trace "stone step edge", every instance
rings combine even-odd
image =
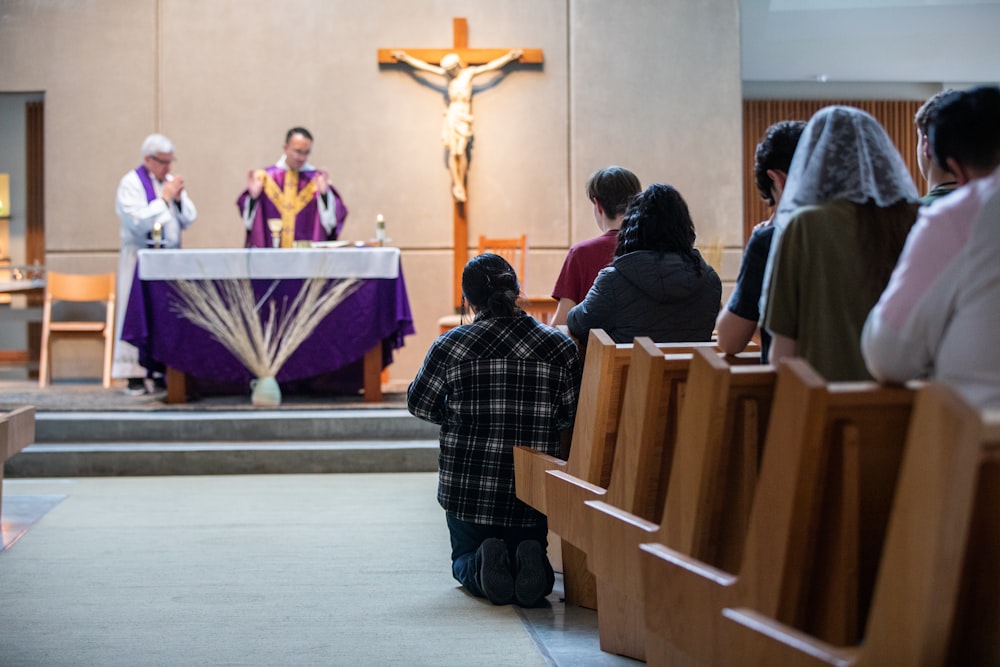
[[[74,452],[165,452],[208,451],[338,451],[375,450],[379,451],[413,449],[439,449],[438,440],[380,440],[324,441],[302,440],[298,441],[205,442],[178,441],[174,442],[98,443],[61,443],[57,444],[35,443],[23,449],[21,453],[36,454],[52,454]]]

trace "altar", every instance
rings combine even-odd
[[[253,375],[225,346],[181,314],[182,298],[175,286],[178,281],[250,280],[260,316],[266,319],[271,302],[279,313],[294,299],[306,279],[360,279],[360,286],[324,318],[281,367],[276,377],[279,384],[324,377],[324,386],[340,392],[354,392],[363,388],[366,401],[381,401],[380,371],[392,362],[393,351],[403,346],[405,336],[415,333],[398,248],[370,247],[343,248],[140,250],[121,337],[138,348],[143,365],[161,364],[167,368],[168,402],[184,402],[186,380],[231,384],[248,390]]]

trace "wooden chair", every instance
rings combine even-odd
[[[44,299],[39,372],[39,387],[45,387],[51,379],[51,339],[58,337],[89,337],[103,340],[104,348],[102,383],[105,388],[111,387],[111,371],[115,329],[115,274],[77,275],[48,271]],[[105,306],[105,321],[69,321],[53,319],[53,304],[58,301],[73,302],[103,302]]]
[[[522,296],[519,300],[518,304],[528,315],[545,324],[550,324],[557,308],[558,302],[550,296]]]
[[[528,248],[526,235],[522,233],[521,237],[503,238],[491,238],[481,235],[479,236],[477,256],[489,252],[500,256],[507,260],[516,272],[522,288],[522,296],[526,289],[525,285],[526,279],[525,271]],[[462,314],[455,314],[442,317],[438,319],[439,332],[443,333],[464,323]]]
[[[644,542],[660,542],[719,567],[737,566],[745,533],[773,396],[775,373],[772,366],[733,366],[714,351],[698,348],[693,354],[681,410],[669,482],[659,524],[603,501],[586,501],[584,510],[593,536],[587,558],[596,579],[601,650],[645,660],[644,592],[639,561],[639,545]]]
[[[25,447],[35,442],[35,408],[31,406],[24,406],[15,409],[8,413],[0,415],[0,518],[2,518],[2,497],[4,473],[4,462],[11,458]]]
[[[878,560],[910,416],[914,391],[901,387],[883,387],[871,382],[826,384],[801,358],[781,363],[760,472],[738,570],[725,570],[659,543],[641,544],[640,561],[645,592],[647,658],[650,664],[732,664],[735,659],[720,642],[723,608],[746,607],[827,639],[856,638],[867,611]]]
[[[1000,665],[1000,605],[996,604],[1000,581],[996,564],[1000,561],[1000,413],[980,413],[966,405],[951,388],[932,383],[921,389],[917,397],[870,612],[862,641],[847,645],[827,642],[750,608],[725,609],[720,642],[731,647],[745,664],[874,666],[879,665]]]

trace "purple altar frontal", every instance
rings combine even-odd
[[[359,287],[324,318],[279,370],[276,378],[284,391],[296,388],[327,392],[356,392],[364,386],[362,368],[364,357],[381,343],[381,369],[392,362],[393,351],[403,346],[405,336],[415,333],[397,248],[351,248],[348,259],[344,249],[255,249],[208,251],[141,250],[125,314],[122,338],[139,349],[140,361],[148,368],[162,366],[188,375],[204,393],[248,391],[252,373],[225,347],[208,332],[181,315],[178,308],[183,301],[174,284],[179,280],[223,280],[250,279],[264,321],[273,303],[278,314],[293,301],[306,279],[364,277]]]

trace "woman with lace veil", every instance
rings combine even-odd
[[[887,283],[916,216],[918,193],[903,159],[883,128],[870,114],[852,107],[832,106],[819,110],[806,125],[790,167],[786,187],[775,217],[774,240],[765,273],[765,285],[762,295],[763,326],[773,335],[770,363],[794,356],[805,358],[828,382],[871,379],[860,352],[860,338],[865,319]]]

